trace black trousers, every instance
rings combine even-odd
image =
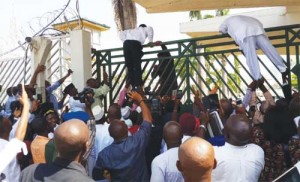
[[[138,86],[142,86],[142,76],[141,63],[141,59],[143,55],[143,51],[142,50],[143,48],[140,42],[135,40],[125,40],[123,44],[123,49],[125,60],[125,64],[127,68],[128,74],[128,76],[130,80],[131,85],[134,87]]]

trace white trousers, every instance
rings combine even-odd
[[[255,81],[261,78],[262,76],[260,72],[259,64],[256,52],[256,48],[261,49],[270,60],[274,63],[281,73],[286,71],[286,66],[282,58],[279,54],[275,47],[272,45],[267,36],[262,34],[262,35],[246,37],[241,47],[244,53],[246,58],[246,62],[249,68],[250,73],[253,77]]]

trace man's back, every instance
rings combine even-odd
[[[221,147],[214,147],[215,153],[215,157],[217,161],[217,167],[213,170],[212,175],[212,181],[237,181],[235,182],[244,181],[258,181],[259,176],[261,172],[264,167],[264,153],[261,147],[257,145],[253,144],[249,144],[242,146],[235,146],[225,142],[225,145]]]
[[[102,169],[108,169],[111,175],[112,181],[147,181],[149,180],[147,172],[145,156],[145,149],[148,142],[149,134],[150,136],[151,124],[144,121],[141,126],[138,132],[132,136],[129,137],[119,142],[113,142],[110,146],[106,147],[103,151],[99,153],[97,161],[96,166]]]
[[[228,33],[236,42],[239,46],[243,42],[245,37],[260,35],[265,33],[262,23],[256,19],[248,16],[238,15],[236,16],[232,16],[226,19],[221,25],[219,29],[220,32],[224,33]]]
[[[53,163],[45,164],[35,164],[25,168],[21,174],[20,179],[21,182],[35,182],[42,181],[46,182],[61,181],[83,182],[95,181],[90,178],[87,175],[84,168],[81,164],[60,158],[56,158],[56,159]]]
[[[177,169],[176,164],[176,163],[178,159],[178,147],[174,147],[176,148],[172,148],[156,157],[155,158],[152,163],[151,169],[152,169],[151,181],[154,182],[160,181],[171,182],[183,182],[184,180],[182,175],[180,171]]]

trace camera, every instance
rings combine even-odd
[[[210,95],[203,97],[202,100],[204,107],[207,110],[209,110],[209,112],[218,111],[216,110],[220,109],[219,101],[218,96],[217,94],[210,94]]]
[[[94,102],[94,97],[93,99],[94,92],[92,88],[84,88],[83,91],[79,92],[77,97],[74,97],[75,100],[79,100],[81,103],[85,103],[87,100],[87,102],[92,103]]]

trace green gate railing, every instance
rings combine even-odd
[[[237,99],[244,96],[247,86],[252,80],[246,64],[245,58],[232,39],[227,35],[217,35],[211,36],[180,40],[168,42],[164,42],[172,56],[167,58],[173,58],[176,71],[176,80],[180,89],[183,90],[184,97],[182,101],[184,105],[189,106],[192,102],[193,95],[190,87],[194,86],[201,92],[202,96],[208,95],[210,90],[217,84],[219,86],[218,93],[220,97]],[[110,103],[117,102],[119,91],[125,86],[126,70],[122,48],[102,50],[93,52],[93,59],[96,59],[93,65],[93,76],[101,79],[103,69],[107,72],[110,80],[111,90],[105,103],[105,108]],[[285,26],[265,29],[272,43],[279,51],[288,68],[292,69],[295,65],[299,65],[300,26],[296,25]],[[276,67],[265,55],[258,52],[261,71],[266,80],[265,84],[272,94],[278,97],[283,96],[281,89],[282,82],[280,73]],[[160,47],[149,48],[145,46],[142,65],[144,86],[151,86],[151,91],[155,91],[158,87],[158,79],[153,79],[151,76],[154,66],[158,64],[159,60],[157,54],[162,51]],[[289,74],[289,82],[295,89],[300,90],[299,79],[300,81],[300,75]]]

